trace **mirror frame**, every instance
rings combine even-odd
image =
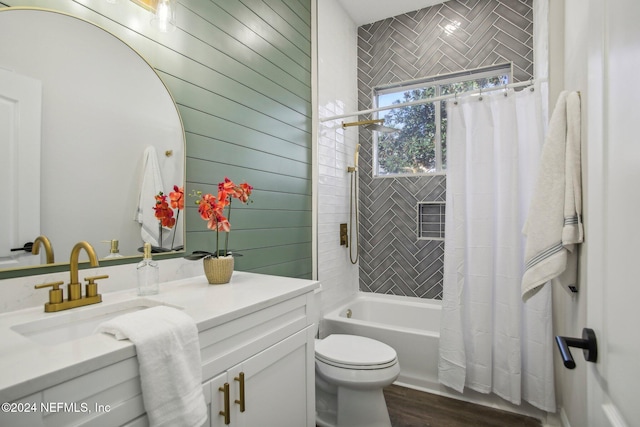
[[[119,37],[97,24],[69,13],[51,9],[36,7],[1,7],[5,3],[0,2],[0,13],[13,10],[30,10],[55,13],[86,23],[112,37],[142,60],[157,77],[159,81],[166,90],[176,111],[181,130],[183,154],[182,159],[182,184],[186,188],[186,138],[184,124],[176,102],[171,92],[156,70],[143,55]],[[69,260],[49,264],[31,265],[0,269],[0,280],[5,279],[52,273],[57,272],[68,271]],[[139,262],[142,258],[142,253],[133,255],[124,255],[119,258],[99,258],[99,267],[106,267]],[[186,211],[180,218],[183,225],[181,230],[183,246],[182,250],[154,254],[154,259],[167,259],[183,257],[185,253],[186,239]],[[89,267],[89,263],[85,261],[80,263],[80,269]]]

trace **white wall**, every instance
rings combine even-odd
[[[550,44],[550,105],[552,109],[560,90],[580,91],[582,100],[582,129],[583,165],[587,165],[585,147],[587,147],[586,116],[588,97],[586,92],[588,63],[587,53],[589,4],[583,0],[552,0],[550,4],[551,37]],[[586,295],[584,291],[586,278],[585,254],[589,248],[588,230],[589,226],[588,212],[584,212],[584,220],[586,237],[580,253],[580,273],[579,286],[583,291],[571,296],[563,289],[555,288],[553,294],[554,334],[563,336],[580,337],[583,329],[586,325]],[[556,391],[560,417],[564,426],[574,427],[587,425],[587,418],[586,370],[579,367],[573,370],[568,370],[563,366],[559,353],[555,353],[554,360],[556,383]],[[583,168],[583,197],[587,196],[588,182]],[[583,206],[588,206],[588,201],[583,199]]]
[[[356,127],[341,128],[342,119],[319,124],[318,147],[318,277],[323,286],[322,303],[323,310],[333,306],[358,290],[358,266],[350,264],[349,249],[339,245],[339,223],[349,223],[349,193],[350,177],[347,171],[347,166],[352,166],[354,153],[357,144],[358,132]],[[318,2],[318,98],[320,119],[334,115],[357,110],[357,26],[339,4],[337,0],[323,0]],[[357,117],[344,119],[346,121],[356,121]]]

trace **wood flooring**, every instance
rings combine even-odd
[[[541,422],[537,419],[449,398],[434,394],[427,393],[393,385],[383,389],[391,421],[393,427],[513,427],[541,427]]]

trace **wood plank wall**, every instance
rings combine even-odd
[[[244,254],[236,260],[236,270],[303,278],[312,278],[311,114],[311,0],[179,0],[177,6],[177,30],[167,34],[159,33],[149,26],[150,13],[127,0],[112,4],[102,0],[3,0],[7,5],[39,7],[63,11],[93,22],[118,36],[139,52],[156,70],[173,95],[183,120],[186,138],[186,193],[195,190],[214,192],[225,176],[237,182],[247,181],[254,186],[253,202],[245,206],[235,201],[230,221],[233,229],[229,246]],[[187,199],[186,226],[187,252],[200,249],[214,250],[215,233],[207,230],[192,199]]]

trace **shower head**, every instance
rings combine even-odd
[[[382,133],[393,133],[398,132],[398,129],[388,127],[380,125],[381,124],[369,124],[364,126],[366,129],[377,132]]]
[[[391,133],[399,131],[393,128],[383,126],[384,119],[376,119],[374,120],[367,120],[355,122],[342,123],[342,127],[345,128],[351,126],[363,126],[367,129],[373,131],[384,133]]]

